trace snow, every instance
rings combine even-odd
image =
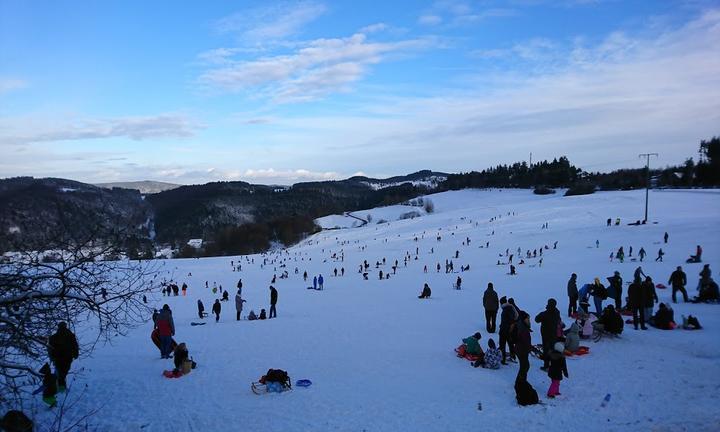
[[[636,331],[628,324],[620,340],[583,341],[591,347],[589,356],[567,359],[570,378],[562,381],[560,397],[550,401],[544,396],[550,381],[532,356],[529,379],[545,404],[519,408],[514,399],[515,363],[497,370],[474,369],[452,352],[462,339],[480,330],[484,348],[492,334],[486,333],[481,294],[491,280],[499,294],[515,298],[518,306],[534,317],[551,297],[558,299],[560,312],[567,310],[566,282],[572,272],[578,273],[578,285],[619,272],[628,282],[638,262],[609,262],[609,254],[620,246],[649,252],[642,268],[659,283],[665,283],[676,265],[682,265],[688,276],[688,294],[694,295],[701,264],[684,264],[698,243],[702,245],[704,262],[717,272],[720,267],[720,193],[706,190],[663,190],[650,192],[650,224],[630,227],[627,223],[644,217],[644,191],[608,192],[576,197],[538,196],[527,190],[467,190],[430,195],[436,211],[411,220],[396,220],[400,210],[423,210],[416,207],[392,206],[353,213],[391,222],[355,228],[323,231],[286,251],[287,267],[261,266],[262,256],[172,260],[165,262],[178,284],[188,283],[188,296],[164,298],[158,293],[152,301],[159,307],[166,302],[173,309],[178,341],[186,343],[199,368],[181,379],[163,379],[161,371],[172,368],[171,361],[161,359],[150,339],[151,322],[74,363],[70,395],[87,392],[74,409],[78,413],[100,407],[90,424],[103,431],[232,431],[249,429],[267,431],[371,431],[534,430],[717,430],[720,426],[720,305],[676,304],[675,316],[694,314],[706,328],[700,331]],[[278,319],[235,322],[234,302],[224,302],[220,322],[193,327],[198,297],[208,310],[216,297],[204,284],[216,282],[234,294],[238,277],[243,279],[244,314],[268,307],[270,278],[287,270],[290,279],[278,279]],[[253,395],[249,386],[270,368],[286,369],[294,380],[308,378],[314,385],[283,394]],[[543,266],[537,266],[539,258],[517,266],[518,276],[507,276],[508,267],[494,264],[506,250],[544,247]],[[396,258],[400,263],[397,274],[388,280],[378,280],[374,262],[387,258],[386,273]],[[452,258],[456,269],[468,263],[472,270],[459,274],[435,273],[434,266]],[[307,290],[302,271],[325,276],[325,291]],[[324,226],[352,226],[352,218],[335,215]],[[370,280],[363,281],[357,267],[364,259],[371,263]],[[433,288],[431,300],[416,299],[425,281]],[[621,218],[622,226],[605,227],[606,218]],[[657,290],[662,303],[670,300],[671,290]],[[458,292],[450,287],[460,274],[464,289]],[[406,251],[414,258],[416,246],[420,257],[403,266]],[[533,322],[533,343],[540,343],[539,326]],[[666,254],[662,263],[653,261],[660,246]],[[332,277],[332,269],[345,267],[345,277]],[[242,272],[232,272],[230,261],[242,262]],[[599,406],[607,393],[613,396],[606,408]],[[52,414],[42,407],[37,418],[49,418]],[[661,244],[664,231],[669,232],[669,244]],[[343,251],[344,263],[330,257]],[[472,240],[470,246],[461,245],[466,236]]]

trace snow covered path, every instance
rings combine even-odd
[[[642,269],[658,283],[665,283],[675,266],[682,265],[688,276],[688,294],[694,295],[701,264],[685,264],[685,259],[701,243],[705,263],[720,272],[720,193],[716,191],[651,191],[650,224],[636,227],[626,223],[643,218],[644,191],[612,192],[577,197],[537,196],[526,190],[467,190],[433,195],[435,214],[377,225],[376,221],[401,212],[385,208],[356,212],[358,216],[372,215],[373,222],[363,227],[324,231],[281,254],[267,257],[286,261],[260,267],[263,257],[231,257],[166,261],[178,284],[189,284],[188,297],[154,298],[159,308],[166,301],[174,312],[178,342],[185,342],[199,367],[188,376],[173,380],[161,377],[162,370],[172,368],[171,361],[161,359],[149,339],[152,323],[76,362],[71,395],[78,395],[86,385],[86,395],[75,409],[80,412],[102,405],[92,422],[99,431],[358,431],[537,430],[541,429],[593,431],[624,430],[720,430],[720,305],[673,304],[677,321],[684,314],[698,315],[704,331],[636,331],[627,324],[621,340],[584,341],[591,349],[589,356],[568,359],[570,379],[561,381],[562,396],[550,401],[544,396],[550,380],[532,357],[529,378],[545,404],[526,408],[516,406],[513,387],[517,364],[496,371],[475,369],[452,353],[462,338],[480,330],[484,348],[492,334],[486,333],[481,295],[490,281],[501,296],[514,297],[519,307],[534,317],[552,296],[558,300],[560,312],[567,310],[566,283],[571,273],[577,272],[579,285],[610,276],[617,269],[628,282],[638,262],[609,262],[610,251],[633,246],[633,259],[642,245],[648,253]],[[286,269],[291,277],[278,280],[278,319],[235,322],[234,296],[237,280],[242,277],[246,311],[269,307],[269,281]],[[310,378],[314,385],[285,394],[253,395],[249,386],[270,368],[285,368],[293,379]],[[215,282],[229,291],[231,301],[223,303],[221,321],[193,327],[198,297],[209,311],[215,297],[204,281]],[[518,276],[508,276],[508,265],[495,265],[508,248],[517,257],[517,251],[544,247],[542,267],[537,257],[517,266]],[[325,277],[325,291],[306,290],[317,273]],[[453,259],[455,274],[436,273],[435,265]],[[417,297],[425,281],[433,288],[432,299],[422,302]],[[378,270],[388,273],[397,258],[400,266],[390,280],[378,280]],[[367,282],[357,271],[364,259],[371,264]],[[606,218],[622,218],[622,226],[605,227]],[[657,291],[661,302],[670,301],[670,289]],[[458,275],[463,279],[463,291],[450,289]],[[242,272],[232,272],[230,261],[242,260]],[[539,326],[533,322],[533,343],[540,343]],[[653,262],[660,247],[665,251],[664,262]],[[333,269],[345,267],[345,277],[332,277]],[[599,407],[606,393],[613,395],[608,407]],[[469,272],[456,272],[463,264],[472,266]],[[661,242],[665,231],[670,237],[668,245]],[[408,252],[412,258],[405,267],[403,258]],[[311,277],[307,283],[302,281],[303,270]],[[375,261],[388,263],[376,270]],[[344,262],[330,258],[344,254]],[[472,244],[461,245],[467,236]],[[550,229],[539,229],[547,221]]]

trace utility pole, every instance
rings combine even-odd
[[[529,165],[530,166],[532,166],[532,152],[530,152]]]
[[[649,164],[650,156],[659,157],[658,153],[646,153],[644,154],[639,154],[639,158],[646,157],[646,187],[645,208],[645,212],[644,223],[646,223],[648,219],[648,200],[650,181],[650,177]]]

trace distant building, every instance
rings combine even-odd
[[[202,247],[203,241],[202,239],[190,239],[187,243],[187,245],[196,249],[198,249]]]

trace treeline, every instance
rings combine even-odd
[[[511,165],[501,165],[481,171],[449,175],[446,181],[440,184],[441,190],[457,190],[467,188],[505,187],[510,188],[537,188],[538,191],[546,193],[549,188],[569,188],[569,195],[591,193],[596,190],[625,190],[646,187],[648,173],[645,168],[621,169],[608,173],[586,172],[572,165],[565,156],[549,161],[543,161],[529,165],[524,162],[518,162]],[[699,149],[700,160],[697,164],[689,157],[684,164],[649,170],[652,187],[713,187],[720,186],[720,138],[714,137],[709,140],[701,141]]]
[[[199,186],[183,187],[148,197],[156,209],[157,240],[170,243],[180,250],[180,257],[213,256],[259,253],[268,250],[274,242],[289,246],[320,230],[313,220],[326,215],[400,203],[429,192],[427,188],[408,183],[375,191],[357,181],[341,181],[299,183],[290,188],[275,188],[238,182],[218,182]],[[195,249],[185,244],[189,238],[204,238],[204,246],[200,249]]]

